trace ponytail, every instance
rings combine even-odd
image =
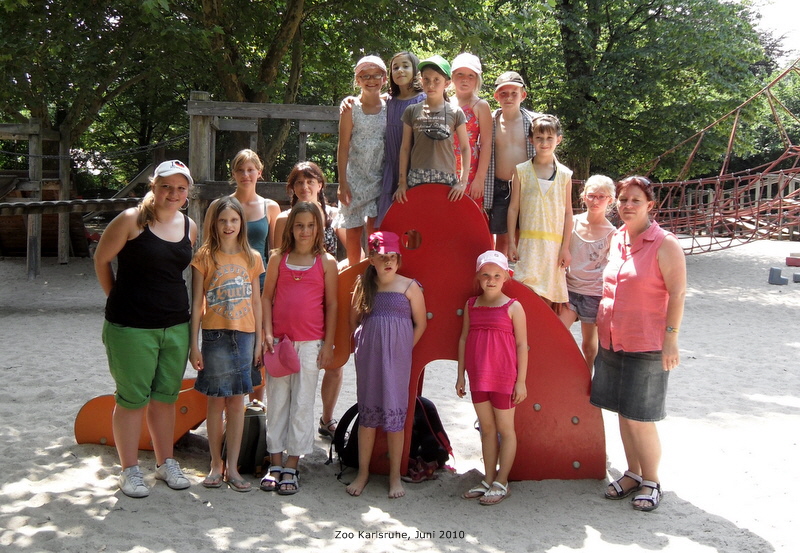
[[[137,224],[140,229],[144,229],[147,226],[157,221],[157,216],[155,208],[155,196],[152,188],[155,186],[155,180],[151,182],[151,189],[146,194],[140,203],[137,207],[139,211],[137,218]]]
[[[353,303],[356,309],[360,313],[370,313],[374,306],[375,297],[377,292],[377,270],[371,263],[365,270],[363,275],[358,278],[354,290],[354,299]]]

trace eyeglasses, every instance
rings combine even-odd
[[[383,79],[384,78],[384,74],[382,73],[380,74],[362,74],[358,75],[358,79],[369,82],[370,81],[378,81]]]
[[[607,195],[589,194],[585,194],[585,199],[592,202],[596,201],[601,202],[611,197]]]

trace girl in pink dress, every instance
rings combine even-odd
[[[469,376],[471,397],[479,420],[485,472],[485,477],[480,483],[463,494],[464,499],[479,498],[482,505],[493,505],[502,501],[508,494],[508,476],[515,457],[517,444],[514,423],[515,406],[526,398],[527,340],[525,312],[520,303],[506,296],[501,289],[510,277],[507,258],[499,251],[489,250],[478,257],[476,271],[482,294],[468,299],[464,311],[464,321],[459,346],[456,392],[460,398],[465,396],[465,371]]]

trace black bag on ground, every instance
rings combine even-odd
[[[431,400],[418,395],[415,405],[414,422],[411,437],[411,444],[408,456],[412,459],[420,458],[428,463],[436,461],[440,469],[445,465],[452,454],[452,449],[450,441],[445,431],[435,406]]]
[[[256,400],[244,406],[245,412],[241,446],[238,461],[238,471],[243,474],[254,474],[257,478],[261,476],[268,463],[268,454],[266,446],[266,408],[264,404]],[[226,440],[223,444],[222,457],[226,458]]]
[[[344,471],[345,467],[358,468],[358,405],[354,403],[345,413],[338,422],[329,451],[329,458],[326,464],[330,464],[333,460],[332,454],[334,449],[339,459],[340,469],[339,477]]]
[[[429,399],[422,397],[416,397],[414,418],[409,455],[411,459],[421,458],[427,462],[435,461],[440,468],[446,464],[452,452],[450,441],[444,429],[436,407]],[[329,455],[328,464],[334,460],[331,452],[335,451],[339,458],[341,475],[345,467],[358,468],[358,405],[355,404],[348,409],[339,422],[333,437]]]

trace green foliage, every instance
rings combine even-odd
[[[756,92],[774,72],[774,57],[782,53],[770,37],[760,37],[752,30],[753,15],[746,5],[715,0],[465,0],[458,2],[402,0],[345,1],[339,0],[122,0],[111,3],[92,0],[45,0],[38,2],[0,0],[0,111],[5,122],[40,116],[55,129],[63,124],[76,146],[88,151],[117,152],[156,143],[187,132],[186,101],[191,90],[208,90],[216,100],[334,105],[353,91],[353,66],[362,55],[375,53],[387,61],[397,51],[410,49],[422,57],[438,53],[450,59],[464,50],[477,54],[484,64],[484,97],[494,106],[492,82],[502,71],[517,70],[528,82],[527,108],[558,114],[566,131],[560,155],[582,178],[595,171],[619,177],[691,136]],[[743,112],[734,152],[738,157],[771,155],[776,141],[766,105]],[[261,153],[274,150],[266,179],[284,179],[297,157],[297,130],[274,121],[262,121]],[[700,175],[718,168],[727,147],[728,131],[722,125],[707,132],[692,171]],[[308,153],[333,179],[336,136],[310,136]],[[150,160],[149,152],[111,159],[106,179],[121,182]],[[663,159],[655,178],[675,178],[693,147],[691,143]],[[219,135],[217,174],[225,175],[225,163],[247,137]],[[796,121],[786,122],[791,132],[797,133]]]

